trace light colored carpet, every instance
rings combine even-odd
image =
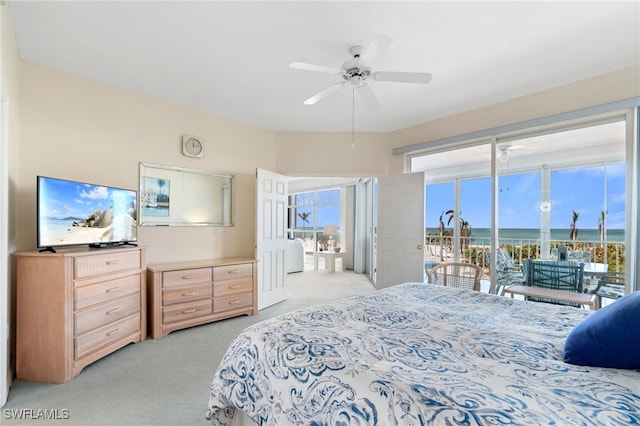
[[[19,381],[13,383],[6,405],[2,409],[0,421],[2,425],[32,424],[97,425],[207,425],[205,417],[210,385],[213,375],[229,344],[244,328],[259,321],[293,310],[338,299],[375,291],[367,277],[350,271],[330,273],[325,270],[313,271],[313,264],[306,261],[305,272],[289,274],[287,281],[289,299],[261,311],[255,316],[243,316],[174,332],[159,341],[150,339],[135,345],[129,345],[87,367],[71,382],[61,385]],[[39,415],[57,416],[60,420],[43,420]]]

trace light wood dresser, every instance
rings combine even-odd
[[[173,331],[240,315],[257,315],[257,263],[256,259],[240,258],[225,258],[209,260],[148,265],[148,284],[149,334],[155,339],[161,339]]]
[[[145,249],[136,247],[50,253],[28,252],[17,253],[17,306],[16,373],[19,380],[58,383],[66,383],[79,374],[84,367],[130,343],[136,343],[146,339],[146,272]]]

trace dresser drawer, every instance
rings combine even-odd
[[[251,277],[247,277],[243,278],[239,278],[228,280],[214,282],[214,288],[213,292],[215,297],[225,296],[235,294],[247,292],[251,292],[253,285],[253,281]]]
[[[219,297],[214,298],[213,302],[214,314],[220,313],[241,308],[253,306],[252,305],[253,292],[249,292],[248,293]]]
[[[139,251],[119,252],[115,249],[105,254],[86,256],[79,256],[74,258],[74,279],[86,278],[111,273],[133,269],[140,269],[141,265],[141,259]]]
[[[79,335],[113,322],[133,314],[138,314],[140,310],[140,294],[138,292],[120,299],[75,313],[75,334]]]
[[[136,314],[104,326],[91,332],[75,338],[74,341],[75,359],[79,359],[108,345],[124,337],[140,331],[140,316]]]
[[[202,300],[164,307],[163,310],[163,323],[166,324],[177,322],[210,315],[212,314],[212,305],[211,298],[207,300]]]
[[[162,301],[163,305],[169,305],[179,303],[183,303],[201,299],[207,299],[210,301],[212,297],[212,286],[210,282],[206,283],[189,286],[175,287],[171,287],[168,289],[164,289],[162,293]]]
[[[101,283],[74,288],[74,292],[75,310],[80,310],[88,307],[94,305],[135,293],[139,293],[140,289],[140,274],[130,276],[115,280],[106,281]]]
[[[163,287],[168,287],[188,285],[202,283],[211,283],[212,279],[212,268],[198,268],[196,269],[188,269],[165,272],[163,274]]]
[[[244,264],[233,265],[213,267],[214,281],[224,280],[245,277],[252,277],[253,267],[253,263],[248,263]]]

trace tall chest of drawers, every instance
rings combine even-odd
[[[257,269],[255,260],[243,258],[231,258],[186,262],[148,265],[148,284],[149,334],[155,339],[160,339],[173,331],[244,314],[253,315],[257,313]]]
[[[16,369],[17,379],[56,383],[66,383],[79,374],[84,367],[128,344],[140,342],[146,338],[146,272],[145,249],[136,247],[52,253],[26,252],[17,254],[17,300]]]

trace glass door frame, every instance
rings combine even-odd
[[[625,245],[627,252],[625,259],[625,264],[627,292],[635,291],[640,263],[638,256],[640,249],[640,242],[638,238],[638,228],[640,228],[640,220],[638,203],[639,199],[638,191],[640,179],[640,155],[638,151],[638,140],[640,136],[640,128],[638,124],[638,106],[632,109],[618,110],[591,116],[586,115],[577,119],[563,121],[559,120],[536,127],[523,127],[515,131],[501,134],[497,131],[490,137],[485,136],[472,139],[472,135],[465,141],[462,136],[454,137],[455,143],[447,144],[442,140],[433,142],[432,149],[422,149],[418,151],[405,153],[405,169],[407,173],[414,171],[411,167],[414,158],[438,152],[450,151],[477,145],[490,144],[491,152],[491,230],[490,249],[492,262],[490,266],[492,274],[491,291],[495,290],[495,263],[498,240],[498,183],[497,152],[499,143],[508,139],[524,138],[532,134],[560,132],[575,127],[588,127],[607,120],[620,120],[626,122],[625,145],[626,183],[625,210],[626,221]],[[542,189],[550,187],[549,177],[550,169],[542,168]],[[456,206],[453,213],[459,214],[459,187],[455,189]],[[548,244],[548,239],[544,243],[546,248]],[[542,253],[549,252],[543,248]],[[454,238],[455,243],[459,238]],[[491,133],[486,131],[481,133]]]

